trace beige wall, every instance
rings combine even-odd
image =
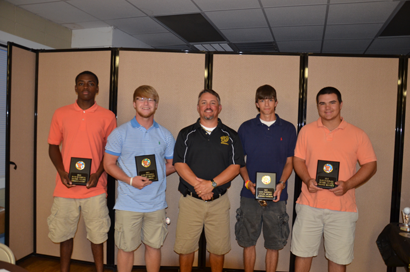
[[[255,92],[258,87],[265,84],[269,84],[275,88],[277,92],[278,105],[276,112],[280,117],[292,123],[296,126],[297,122],[299,78],[299,56],[263,56],[229,55],[214,55],[213,78],[213,89],[219,93],[221,97],[222,111],[220,115],[221,120],[227,125],[236,130],[245,121],[256,117],[258,113],[255,106]],[[240,205],[240,193],[243,183],[243,179],[238,176],[232,183],[232,185],[228,192],[231,203],[231,240],[232,250],[225,256],[225,267],[233,269],[243,269],[243,261],[241,257],[243,250],[237,243],[235,239],[234,228],[236,221],[236,211]],[[265,252],[263,235],[262,233],[256,247],[257,251],[257,255],[255,267],[256,270],[265,270]],[[280,257],[278,265],[278,271],[287,271],[289,267],[290,247],[290,238],[287,245],[280,253]],[[289,198],[287,204],[287,212],[290,217],[289,222],[290,226],[292,221],[293,206],[294,174],[289,178],[288,187]]]
[[[368,135],[373,145],[378,161],[378,171],[372,179],[356,190],[356,197],[359,213],[359,219],[356,227],[355,250],[355,260],[348,266],[347,271],[386,271],[386,267],[381,257],[375,242],[378,236],[385,226],[389,223],[393,166],[397,84],[398,68],[398,59],[331,57],[309,57],[308,93],[307,108],[307,124],[318,118],[315,98],[318,91],[322,88],[328,86],[333,86],[341,90],[343,102],[342,115],[346,121],[363,129]],[[312,271],[326,271],[327,263],[322,246],[318,256],[313,260]]]
[[[57,49],[71,48],[71,41],[72,31],[69,29],[42,18],[41,17],[9,3],[3,0],[0,0],[0,30],[47,46]]]

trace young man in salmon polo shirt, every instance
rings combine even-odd
[[[60,262],[61,272],[70,271],[70,263],[73,247],[73,241],[81,211],[87,229],[87,238],[90,242],[97,272],[103,272],[103,242],[107,241],[110,222],[106,200],[106,191],[107,177],[103,167],[104,148],[109,134],[116,126],[116,119],[114,114],[110,111],[97,105],[95,98],[99,90],[97,76],[92,72],[84,71],[75,78],[75,91],[78,95],[77,101],[73,104],[62,107],[56,110],[53,116],[48,139],[49,147],[49,155],[57,171],[56,184],[54,192],[54,201],[48,221],[49,231],[49,238],[56,243],[60,243]],[[69,180],[70,163],[72,157],[77,158],[92,159],[89,180],[83,185],[75,185]],[[60,152],[60,143],[62,146]]]
[[[114,130],[108,139],[104,161],[104,166],[107,172],[118,180],[117,187],[118,194],[114,208],[116,212],[115,233],[115,243],[118,249],[117,264],[118,272],[131,272],[134,261],[134,251],[143,243],[145,247],[145,260],[147,272],[156,272],[160,271],[161,248],[168,232],[167,230],[165,210],[167,206],[165,194],[166,186],[166,176],[176,171],[173,165],[172,166],[175,141],[171,133],[165,128],[154,121],[154,115],[158,107],[159,99],[158,93],[152,86],[142,85],[135,90],[133,96],[133,105],[136,111],[136,116],[126,123]],[[153,172],[154,161],[157,176],[151,180],[146,175],[147,170]]]
[[[317,94],[316,99],[319,119],[303,127],[300,132],[297,141],[294,160],[294,169],[302,180],[302,191],[297,201],[296,207],[297,217],[293,228],[291,250],[296,257],[295,266],[295,272],[306,272],[310,270],[313,256],[317,255],[322,235],[324,236],[324,243],[328,265],[328,271],[333,272],[346,271],[346,265],[352,262],[355,228],[358,217],[355,196],[355,189],[367,181],[376,173],[377,167],[376,157],[371,143],[364,131],[345,121],[341,116],[341,111],[343,104],[340,92],[335,87],[325,87]],[[331,174],[330,170],[335,171],[339,168],[338,179],[335,183],[336,187],[329,189],[318,187],[316,176],[319,159],[321,166],[319,170]],[[360,168],[356,173],[356,165],[359,161]],[[338,168],[334,162],[339,162]]]

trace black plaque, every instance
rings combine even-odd
[[[332,189],[336,187],[338,186],[334,183],[338,180],[339,176],[339,172],[340,162],[330,161],[318,160],[317,170],[316,181],[317,183],[317,187],[327,189]]]
[[[257,172],[256,175],[256,179],[255,198],[258,200],[274,200],[274,194],[276,187],[276,173]]]
[[[79,185],[86,185],[90,177],[91,165],[92,159],[84,158],[80,158],[72,157],[70,162],[69,179],[72,183],[72,184]]]
[[[137,171],[137,175],[145,177],[152,181],[158,181],[158,177],[156,164],[155,155],[153,154],[151,155],[135,156],[135,159]]]

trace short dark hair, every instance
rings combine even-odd
[[[82,75],[90,75],[94,77],[96,81],[97,87],[99,84],[99,80],[98,78],[93,72],[89,71],[84,71],[82,72],[76,76],[75,81],[76,85],[77,83],[78,78]]]
[[[271,99],[273,98],[276,102],[277,100],[277,96],[276,91],[272,86],[268,85],[262,85],[264,86],[260,86],[256,91],[255,98],[255,103],[257,103],[259,99]]]
[[[258,100],[261,99],[274,99],[276,103],[277,99],[277,97],[276,90],[271,86],[266,84],[266,85],[261,86],[256,90],[255,99],[255,103],[258,103]],[[257,109],[260,113],[260,108],[256,106]],[[276,110],[276,107],[275,108]]]
[[[340,91],[334,87],[332,87],[328,86],[321,89],[318,93],[316,97],[316,101],[318,104],[318,99],[320,95],[329,94],[336,94],[338,99],[339,103],[342,103],[342,99]]]
[[[201,96],[205,93],[209,93],[213,95],[217,98],[219,104],[221,104],[221,100],[219,94],[213,90],[211,89],[205,89],[201,91],[198,96],[198,103],[199,105],[199,100]]]

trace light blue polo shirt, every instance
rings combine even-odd
[[[107,153],[118,157],[118,165],[128,176],[132,177],[137,176],[137,171],[135,161],[135,156],[155,154],[156,163],[158,175],[158,180],[140,190],[129,185],[129,181],[124,182],[118,181],[117,189],[118,193],[114,209],[138,212],[150,212],[159,210],[167,207],[165,196],[166,184],[166,174],[165,159],[172,159],[174,150],[175,140],[172,134],[165,128],[154,121],[153,125],[147,130],[137,122],[135,116],[131,121],[124,124],[115,129],[109,136],[105,150]]]

